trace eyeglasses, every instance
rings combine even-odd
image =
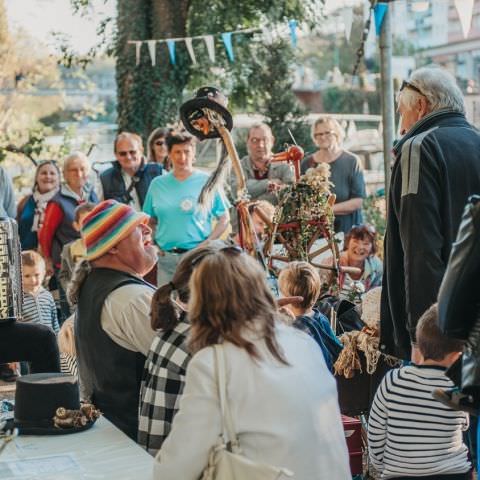
[[[192,268],[194,268],[200,264],[203,260],[205,258],[208,256],[219,253],[223,253],[235,255],[241,254],[243,253],[243,249],[236,245],[229,245],[215,251],[211,251],[207,252],[203,255],[199,256],[193,260],[192,260],[191,264]]]
[[[405,80],[403,80],[399,90],[400,92],[404,90],[406,88],[408,88],[418,93],[423,96],[425,96],[423,92],[417,87],[413,84]]]
[[[132,150],[128,151],[119,151],[118,150],[117,155],[121,157],[125,157],[129,155],[134,156],[138,154],[138,150]]]
[[[257,138],[253,137],[249,139],[249,142],[253,144],[254,145],[260,144],[261,143],[266,144],[271,140],[267,138]]]
[[[314,134],[315,139],[316,138],[318,137],[329,136],[335,133],[333,132],[335,131],[327,131],[323,132],[319,132]]]

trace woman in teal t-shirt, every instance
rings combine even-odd
[[[188,134],[180,133],[172,133],[167,137],[166,141],[172,168],[170,172],[154,179],[150,185],[143,207],[144,212],[150,215],[155,242],[160,249],[157,272],[157,281],[159,285],[168,283],[171,279],[182,254],[196,247],[206,240],[212,240],[220,237],[229,225],[228,201],[218,191],[214,196],[211,206],[206,209],[200,209],[197,199],[201,190],[208,178],[207,174],[192,167],[195,157],[195,139]]]

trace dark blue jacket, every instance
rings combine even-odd
[[[100,180],[102,185],[104,200],[113,199],[127,204],[132,200],[122,176],[121,165],[115,160],[113,166],[100,174]],[[141,207],[143,205],[147,191],[152,180],[156,177],[162,174],[162,166],[156,163],[146,163],[143,161],[141,166],[132,179],[135,183],[134,187],[140,201]]]
[[[415,124],[394,148],[395,161],[392,170],[387,212],[387,228],[384,243],[385,247],[381,313],[381,351],[402,359],[410,359],[411,342],[415,340],[415,330],[420,316],[435,302],[448,261],[452,245],[455,240],[465,204],[470,196],[480,192],[480,135],[477,129],[468,123],[464,115],[449,109],[442,109],[429,114]]]
[[[32,194],[27,198],[21,202],[22,206],[20,209],[18,219],[17,217],[19,235],[22,249],[23,250],[37,249],[38,245],[38,241],[37,232],[32,231],[33,222],[36,204]]]
[[[325,359],[328,368],[332,371],[333,365],[337,359],[343,347],[342,343],[338,340],[331,327],[327,318],[322,313],[315,309],[313,316],[303,315],[296,317],[293,326],[311,335],[321,349]]]

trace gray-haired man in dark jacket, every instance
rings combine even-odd
[[[448,72],[438,67],[424,67],[413,72],[408,82],[404,82],[397,97],[398,109],[401,116],[400,132],[405,136],[394,146],[394,159],[388,203],[381,318],[381,340],[380,347],[383,352],[405,359],[416,360],[418,352],[415,347],[415,330],[419,317],[435,302],[448,260],[452,244],[456,237],[464,206],[470,195],[480,192],[480,133],[466,121],[463,96],[454,79]]]

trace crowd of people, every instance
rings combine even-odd
[[[158,127],[146,140],[147,156],[143,154],[143,139],[134,133],[120,132],[113,143],[114,164],[91,183],[89,159],[79,151],[66,156],[61,169],[51,160],[38,163],[31,194],[21,199],[15,209],[13,186],[0,167],[0,215],[17,219],[22,250],[24,301],[22,319],[0,325],[1,378],[14,381],[16,362],[22,362],[22,372],[62,371],[78,376],[82,398],[93,402],[111,422],[155,457],[154,477],[160,479],[199,479],[224,432],[219,386],[223,372],[230,418],[245,458],[292,473],[296,479],[351,479],[349,461],[333,369],[344,346],[320,308],[323,294],[331,295],[332,259],[327,257],[317,267],[301,260],[286,264],[278,276],[277,297],[261,263],[241,249],[232,220],[234,209],[227,189],[235,190],[235,177],[216,193],[208,207],[199,209],[198,196],[209,175],[194,167],[197,140],[185,132]],[[480,133],[466,121],[463,97],[453,78],[441,68],[426,67],[413,72],[397,94],[403,138],[395,145],[384,257],[378,253],[378,237],[374,226],[362,223],[362,206],[366,191],[360,159],[342,148],[343,130],[334,118],[321,119],[312,126],[312,137],[318,149],[301,162],[302,173],[323,163],[330,164],[336,232],[343,237],[337,295],[345,300],[382,286],[379,350],[400,360],[400,366],[389,371],[377,389],[368,421],[369,458],[383,479],[471,479],[475,452],[465,445],[462,434],[468,427],[468,415],[443,404],[432,391],[455,388],[445,370],[461,357],[465,342],[444,335],[438,324],[437,296],[468,197],[480,193]],[[251,126],[247,138],[248,155],[241,159],[257,238],[263,240],[283,190],[295,180],[289,164],[272,163],[273,133],[266,123]],[[155,286],[145,279],[156,269]]]

